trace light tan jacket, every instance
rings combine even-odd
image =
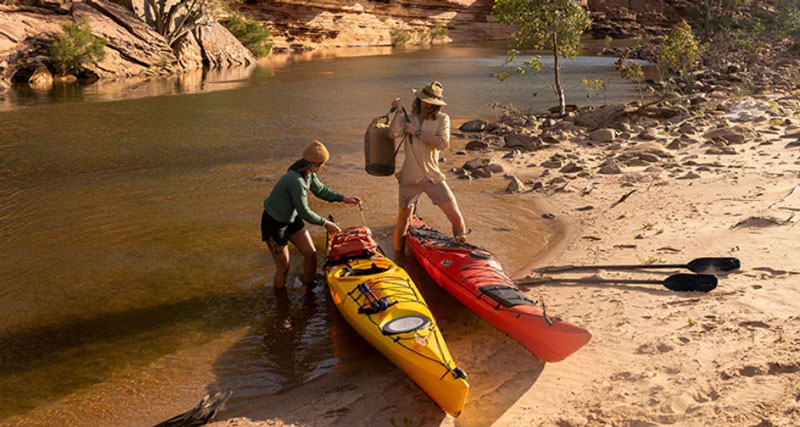
[[[436,142],[435,147],[427,144],[414,135],[409,135],[404,144],[403,150],[405,154],[403,164],[396,176],[401,183],[416,184],[427,181],[437,184],[445,180],[445,176],[438,167],[439,151],[449,147],[450,137],[450,119],[447,114],[440,112],[435,120],[424,120],[421,126],[424,136],[428,139],[434,138]],[[389,134],[396,139],[401,138],[404,134],[405,116],[401,111],[397,111],[391,123]],[[412,124],[419,126],[419,121],[416,115],[409,114],[409,118]]]

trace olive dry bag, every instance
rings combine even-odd
[[[364,138],[365,169],[368,174],[375,176],[391,176],[395,171],[395,157],[397,152],[395,149],[395,141],[389,134],[389,114],[373,118],[367,129]]]

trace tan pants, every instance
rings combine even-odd
[[[437,184],[426,182],[415,184],[402,183],[402,180],[399,184],[399,207],[402,209],[409,209],[416,204],[421,194],[425,192],[434,204],[438,205],[450,202],[455,202],[455,197],[447,184],[443,181]]]

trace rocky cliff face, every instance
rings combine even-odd
[[[49,65],[48,44],[53,35],[61,31],[61,25],[75,20],[86,19],[94,35],[107,40],[105,60],[86,67],[86,72],[99,78],[106,78],[168,74],[201,67],[205,64],[213,67],[255,63],[256,59],[224,28],[216,22],[200,27],[171,46],[133,9],[122,5],[136,4],[136,0],[119,0],[119,4],[108,0],[21,0],[5,4],[0,1],[0,91],[8,87],[12,80],[47,84],[47,79],[42,77]]]
[[[680,21],[685,1],[671,0],[587,0],[587,6],[592,13],[593,23],[591,33],[596,38],[602,38],[608,36],[615,38],[625,38],[644,33],[659,33]]]
[[[231,6],[254,18],[271,23],[274,30],[276,48],[280,50],[300,50],[334,46],[383,45],[391,44],[393,31],[407,31],[412,37],[443,27],[447,29],[447,37],[441,37],[438,41],[468,41],[502,39],[508,37],[509,31],[507,27],[495,23],[490,15],[494,0],[246,0],[242,3],[229,0]],[[595,37],[627,37],[642,32],[652,32],[669,26],[681,19],[674,5],[678,1],[662,0],[582,0],[592,13],[596,24],[592,32]]]
[[[447,28],[447,34],[439,37],[436,42],[504,39],[508,36],[508,28],[494,22],[490,16],[493,0],[247,0],[241,4],[231,1],[231,5],[248,15],[271,24],[275,34],[275,47],[279,50],[291,49],[296,50],[312,49],[318,47],[374,45],[391,45],[393,31],[404,31],[413,38],[428,38],[431,32],[436,32],[437,28]]]

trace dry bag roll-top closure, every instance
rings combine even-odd
[[[395,159],[397,152],[395,149],[395,141],[389,134],[389,115],[391,112],[385,115],[374,118],[369,125],[365,134],[364,150],[365,160],[365,169],[368,174],[375,176],[390,176],[394,174],[395,170]]]

